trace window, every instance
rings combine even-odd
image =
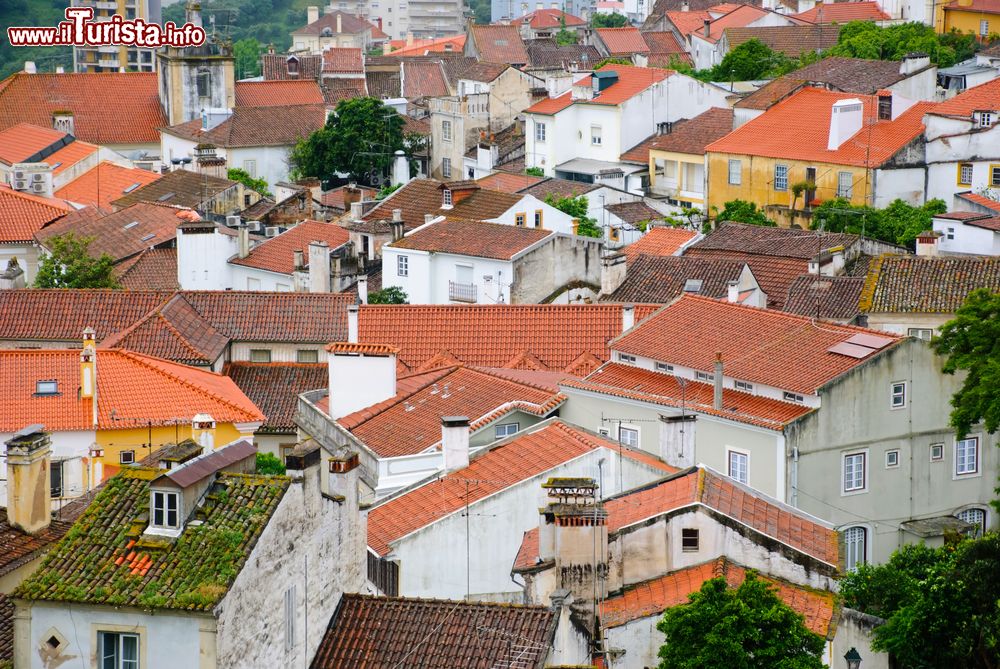
[[[286,590],[284,596],[285,632],[285,650],[290,651],[295,647],[295,618],[296,600],[295,586],[293,585]]]
[[[735,383],[735,388],[742,391],[747,392],[753,392],[753,386],[751,383],[737,380]]]
[[[978,536],[982,535],[986,529],[986,510],[979,508],[970,508],[957,513],[956,517],[975,526],[974,535]]]
[[[973,165],[970,163],[959,163],[958,167],[957,184],[960,185],[971,185],[973,176]]]
[[[206,66],[198,69],[196,76],[196,87],[198,97],[210,97],[211,81],[211,72]]]
[[[799,394],[786,391],[783,394],[783,399],[786,401],[800,403],[804,402],[804,397]]]
[[[743,484],[747,484],[748,480],[748,466],[749,454],[736,451],[728,451],[728,473],[729,477]]]
[[[619,429],[619,442],[624,445],[634,448],[639,448],[639,430],[636,428],[631,428],[620,426]]]
[[[991,112],[985,111],[979,113],[979,127],[983,128],[987,128],[992,126],[994,122],[994,114]]]
[[[949,240],[954,240],[955,238],[955,228],[953,227],[948,227],[946,231],[946,239]]]
[[[446,179],[451,177],[451,158],[442,158],[442,174]],[[450,192],[451,191],[448,190],[444,191],[448,194],[450,200]]]
[[[525,227],[526,223],[526,213],[515,213],[515,225],[518,227]]]
[[[59,460],[50,461],[50,498],[59,498],[63,496],[63,462]]]
[[[125,465],[134,464],[135,460],[135,450],[124,450],[119,453],[120,464]]]
[[[917,338],[922,340],[929,341],[932,339],[933,330],[928,328],[909,328],[907,332],[908,336]]]
[[[893,449],[885,452],[885,464],[886,468],[895,468],[899,466],[899,455],[900,453],[898,449]]]
[[[100,658],[100,669],[139,669],[139,635],[113,632],[98,632],[98,654]]]
[[[519,423],[508,423],[495,426],[495,439],[501,439],[505,437],[513,435],[519,431]]]
[[[630,364],[636,364],[636,357],[633,355],[622,353],[618,353],[617,356],[619,361],[623,363]]]
[[[444,120],[442,123],[442,140],[446,142],[452,142],[452,123],[448,120]]]
[[[602,145],[602,130],[601,126],[597,125],[591,125],[591,141],[592,145],[597,146]]]
[[[990,184],[993,186],[1000,186],[1000,165],[991,165],[990,170]]]
[[[288,74],[293,76],[299,74],[299,63],[297,58],[291,57],[286,62],[287,70]]]
[[[260,279],[251,277],[247,277],[247,289],[250,291],[259,291],[261,288],[261,284]]]
[[[250,176],[252,178],[257,178],[256,165],[256,160],[249,159],[243,161],[244,169]]]
[[[542,228],[543,218],[543,210],[536,210],[534,213],[534,228]]]
[[[58,384],[57,380],[41,380],[36,382],[36,388],[35,395],[43,396],[50,395],[58,395]]]
[[[849,199],[852,197],[853,191],[853,176],[851,172],[845,171],[838,172],[837,198],[838,197]]]
[[[980,20],[979,32],[980,36],[985,37],[989,35],[989,21],[984,19],[985,20]]]
[[[978,437],[974,437],[956,441],[955,450],[956,475],[969,475],[978,473],[978,457],[979,441]]]
[[[609,227],[609,236],[610,240],[616,242],[620,240],[620,227]]]
[[[250,361],[258,363],[271,363],[271,349],[250,349]]]
[[[728,164],[728,183],[731,185],[741,185],[741,177],[742,169],[740,160],[729,159]]]
[[[546,124],[544,123],[535,122],[534,126],[535,130],[534,138],[536,142],[544,143],[546,140]]]
[[[697,371],[695,375],[696,380],[701,381],[714,381],[714,374],[710,374],[705,372]]]
[[[892,96],[879,96],[878,101],[878,120],[892,120]]]
[[[610,436],[610,431],[606,428],[600,428],[598,431],[599,434],[606,437]]]
[[[300,349],[296,351],[296,363],[318,363],[318,351],[314,350],[308,350]]]
[[[843,458],[843,492],[863,491],[866,486],[866,453],[853,453],[851,454],[845,454]]]
[[[180,527],[179,516],[179,493],[162,491],[152,491],[152,519],[151,524],[156,527],[175,529]]]
[[[404,255],[398,255],[397,258],[397,276],[404,277],[408,277],[408,256]]]
[[[682,552],[695,552],[699,550],[699,530],[692,528],[682,528],[681,532],[682,546]]]
[[[655,366],[657,371],[661,372],[674,373],[674,367],[668,363],[657,362]]]
[[[866,562],[867,548],[867,529],[863,527],[848,527],[844,531],[845,557],[847,571],[854,570],[857,566]]]
[[[906,382],[895,382],[891,384],[891,409],[905,408],[907,399],[906,396],[906,390],[907,386]]]
[[[453,203],[452,192],[450,189],[444,189],[442,192],[442,207],[451,207]]]
[[[788,187],[788,166],[779,164],[775,165],[774,178],[774,191],[787,191]]]

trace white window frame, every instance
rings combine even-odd
[[[408,255],[401,254],[397,256],[397,265],[396,270],[397,276],[402,277],[408,277]]]
[[[783,391],[783,400],[789,402],[800,403],[804,403],[804,398],[802,394],[795,393],[788,391]]]
[[[687,553],[694,553],[700,551],[700,533],[699,528],[681,528],[681,551]],[[685,539],[685,532],[693,533],[693,538],[695,542],[695,547],[688,547],[684,545]]]
[[[620,424],[618,428],[618,442],[631,448],[640,449],[640,429],[638,426],[627,424]],[[630,434],[634,434],[634,444],[625,439],[624,437],[626,433]]]
[[[636,363],[636,357],[635,355],[619,352],[617,355],[618,361],[624,364],[635,365]]]
[[[739,380],[735,380],[734,385],[735,389],[740,391],[753,393],[754,388],[753,384],[749,382]]]
[[[908,382],[904,381],[891,382],[890,391],[890,410],[906,409],[908,401]]]
[[[958,185],[971,185],[974,175],[974,167],[972,163],[959,163],[959,174]],[[965,176],[966,168],[968,169],[968,177]]]
[[[970,436],[964,439],[954,441],[954,478],[964,478],[981,476],[981,471],[980,460],[981,456],[979,436]],[[962,468],[962,458],[960,458],[960,449],[967,448],[961,445],[971,443],[973,444],[973,468],[969,470],[967,456],[965,460],[964,468]]]
[[[941,442],[937,442],[935,443],[931,443],[929,447],[929,460],[932,462],[944,462],[945,443]],[[935,450],[939,451],[935,457]]]
[[[714,382],[714,374],[701,371],[695,371],[695,380],[703,382]]]
[[[775,164],[773,184],[774,190],[784,192],[788,191],[789,173],[789,166],[782,164]]]
[[[933,336],[933,329],[929,328],[908,328],[907,335],[925,341],[930,341]]]
[[[451,158],[444,157],[446,158],[442,158],[442,176],[446,178],[451,178],[452,172]],[[450,191],[446,190],[445,192],[449,194],[450,198]]]
[[[955,517],[970,523],[979,523],[979,529],[976,536],[981,536],[989,528],[989,512],[987,509],[980,506],[970,506],[959,510],[955,513]],[[973,512],[978,512],[981,516],[981,521],[974,521],[962,515],[969,515]]]
[[[750,452],[745,450],[732,448],[726,448],[726,459],[727,475],[732,479],[742,484],[749,485],[749,468]],[[739,470],[742,464],[742,471]]]
[[[869,477],[868,464],[868,449],[846,452],[842,453],[841,462],[841,495],[844,496],[866,493],[868,490],[868,481]],[[856,485],[857,481],[853,479],[849,484],[848,477],[848,461],[855,463],[860,456],[861,460],[861,486]],[[855,465],[852,464],[852,472]]]
[[[519,422],[515,422],[511,423],[506,423],[495,425],[495,439],[502,439],[517,433],[520,429]]]
[[[140,669],[141,657],[141,639],[139,634],[115,631],[98,630],[97,635],[98,644],[97,655],[97,665],[103,669],[106,660],[111,659],[115,661],[115,669]],[[125,639],[132,639],[135,643],[135,660],[129,660],[123,659]],[[113,638],[115,647],[111,656],[107,654],[107,644]]]
[[[846,199],[851,199],[853,195],[853,174],[848,171],[838,171],[837,196]]]
[[[885,452],[885,468],[888,469],[898,468],[900,465],[900,449],[890,449]]]
[[[247,173],[250,177],[256,179],[257,177],[256,159],[245,159],[243,162],[243,168]]]
[[[170,530],[176,530],[181,528],[181,522],[180,493],[171,491],[151,490],[150,511],[150,525],[155,528]],[[171,512],[169,500],[174,500],[174,507],[172,511],[174,516],[172,524],[170,517]],[[158,516],[162,516],[162,522],[158,522]]]
[[[842,531],[844,543],[845,567],[846,571],[854,570],[858,565],[867,563],[869,554],[869,539],[870,533],[868,527],[861,525],[853,525],[855,526],[845,527]]]
[[[591,146],[603,146],[603,134],[601,126],[592,124],[590,128],[591,136]]]
[[[742,161],[737,159],[728,159],[728,185],[741,185],[742,179]]]
[[[135,449],[124,449],[119,452],[119,460],[120,464],[125,465],[135,464]]]
[[[989,20],[985,19],[981,19],[979,26],[979,34],[981,37],[985,37],[989,35]]]
[[[666,373],[674,373],[674,366],[667,363],[660,362],[656,362],[655,365],[656,371]]]
[[[442,120],[442,141],[447,142],[452,142],[452,124],[450,120]]]
[[[535,132],[534,136],[536,142],[541,143],[546,143],[546,124],[542,122],[535,121],[534,126]]]

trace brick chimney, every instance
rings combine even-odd
[[[336,342],[327,345],[328,358],[329,402],[328,414],[335,420],[357,411],[389,399],[396,395],[396,369],[398,348],[384,344],[360,344],[345,342]]]
[[[470,431],[470,420],[464,416],[441,416],[442,448],[445,472],[450,472],[469,466],[470,456],[469,435]]]
[[[392,241],[398,241],[404,238],[404,222],[402,216],[402,209],[392,209],[392,218],[390,226],[391,227]]]
[[[49,526],[51,518],[50,440],[42,425],[31,425],[14,434],[6,443],[8,487],[7,514],[10,525],[30,534],[41,532]]]

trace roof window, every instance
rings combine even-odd
[[[148,234],[144,235],[141,239],[143,242],[151,240],[156,236],[153,232]]]
[[[164,194],[157,198],[157,201],[162,202],[168,200],[174,196],[176,194],[173,192],[169,192]]]
[[[684,287],[684,292],[691,293],[700,293],[702,289],[703,283],[703,279],[686,279]]]
[[[123,230],[127,230],[137,226],[138,225],[138,221],[133,221],[123,226]]]
[[[46,396],[57,395],[59,394],[58,387],[58,380],[38,380],[36,383],[36,388],[35,395],[40,396]]]
[[[121,192],[125,193],[129,193],[133,191],[139,187],[141,183],[135,182],[126,188]]]

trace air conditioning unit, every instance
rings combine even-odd
[[[240,216],[236,215],[226,215],[226,227],[238,227],[241,222]]]
[[[26,171],[22,170],[14,170],[13,175],[15,180],[22,180],[26,179],[27,175]]]
[[[247,227],[250,232],[260,232],[261,228],[261,221],[247,221]]]
[[[24,179],[15,179],[13,182],[13,188],[16,190],[25,190],[28,186],[28,182]]]
[[[46,183],[32,183],[31,188],[32,192],[37,193],[46,193]]]
[[[280,228],[276,226],[270,226],[265,228],[265,237],[274,237],[278,235],[280,231]]]
[[[35,173],[31,175],[31,180],[33,184],[41,183],[45,183],[46,173]]]

